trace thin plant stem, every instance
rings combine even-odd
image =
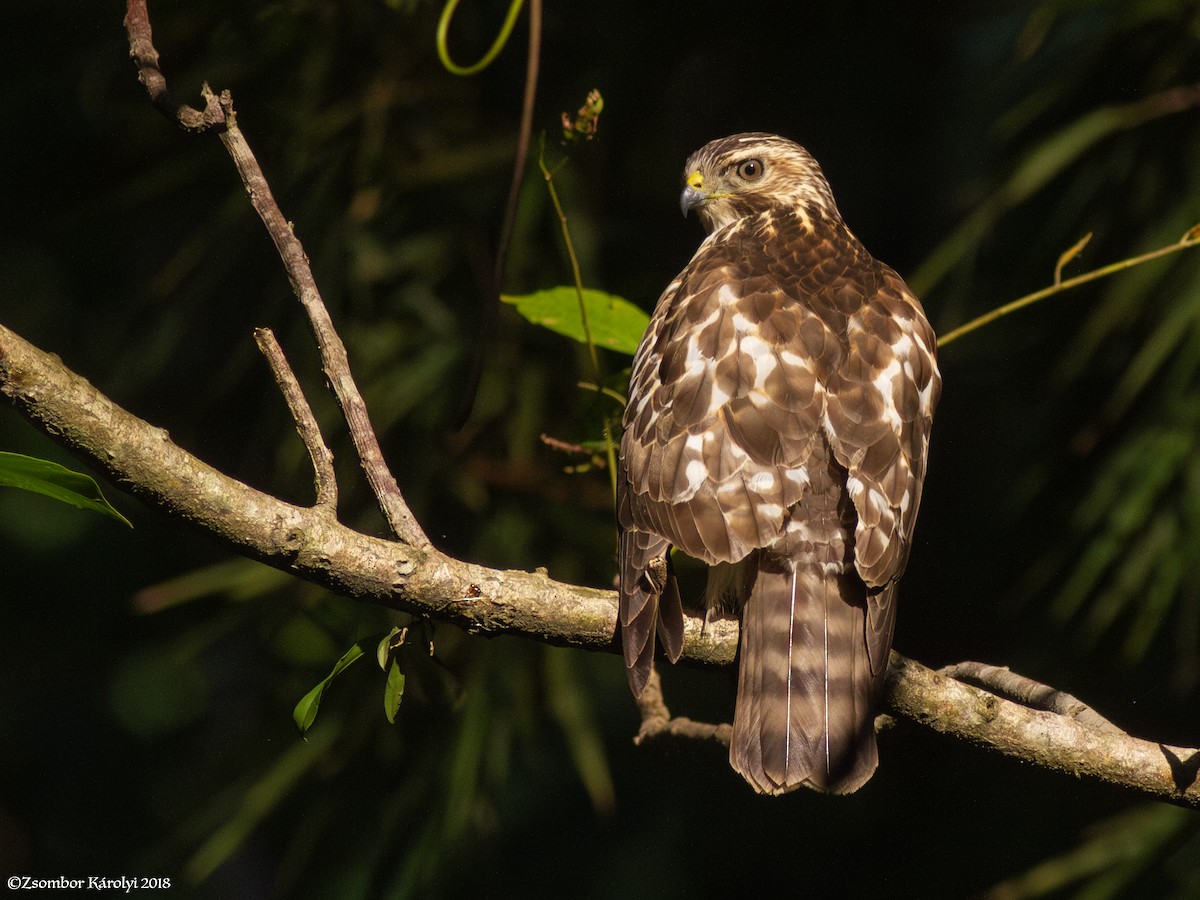
[[[538,162],[557,216],[571,267],[573,279],[578,301],[584,333],[596,376],[599,382],[601,372],[599,359],[590,328],[584,296],[581,271],[570,233],[568,220],[554,184],[554,171],[547,166],[545,159],[545,136],[544,131],[540,138]]]
[[[559,222],[569,260],[578,301],[584,334],[593,366],[597,384],[603,379],[598,352],[595,345],[589,323],[584,296],[581,270],[570,232],[568,220],[554,184],[554,170],[547,166],[545,159],[545,132],[540,137],[538,163]],[[612,434],[611,418],[606,412],[603,417],[603,427],[610,482],[615,505],[617,484],[617,456]]]
[[[614,400],[622,407],[626,407],[628,402],[626,397],[613,389],[588,382],[578,382],[577,387],[587,390],[595,391],[609,397]]]
[[[1051,286],[1027,295],[995,309],[943,335],[937,342],[940,348],[1002,317],[1054,295],[1076,287],[1200,244],[1200,225],[1189,230],[1180,241],[1137,256],[1125,259],[1063,281],[1059,281]]]

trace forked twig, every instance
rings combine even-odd
[[[311,458],[314,470],[316,494],[315,507],[329,510],[336,517],[338,490],[333,463],[333,454],[324,441],[315,417],[285,356],[272,330],[268,328],[257,328],[254,333],[257,344],[270,365],[278,385],[288,405],[302,440]]]
[[[730,725],[704,723],[681,717],[672,717],[664,701],[660,677],[656,669],[652,664],[647,684],[636,702],[642,717],[642,724],[634,741],[637,745],[667,737],[716,742],[725,746],[729,746],[732,729]]]
[[[221,114],[221,140],[230,155],[252,202],[276,247],[294,291],[305,310],[318,345],[324,371],[336,396],[369,483],[394,536],[415,549],[426,550],[432,545],[407,506],[382,453],[363,400],[351,374],[347,353],[320,295],[306,255],[289,221],[283,216],[266,179],[238,124],[230,93],[226,90],[215,96],[206,83],[202,91],[206,103],[204,117],[212,119],[214,106]],[[139,76],[157,107],[186,128],[195,110],[170,100],[154,44],[145,0],[127,0],[126,26],[130,40],[130,52],[139,68]]]

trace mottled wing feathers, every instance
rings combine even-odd
[[[941,391],[936,366],[936,341],[919,305],[900,278],[885,266],[874,262],[876,279],[864,283],[866,291],[856,312],[847,319],[849,350],[844,362],[828,381],[826,429],[835,458],[848,471],[846,485],[857,515],[854,538],[855,566],[868,589],[869,603],[866,636],[873,671],[878,674],[885,668],[894,628],[896,584],[906,566],[924,478],[932,415]]]
[[[875,262],[876,276],[857,311],[846,320],[849,351],[844,362],[827,382],[827,432],[837,460],[849,471],[848,487],[858,515],[855,539],[856,568],[868,586],[879,588],[897,579],[903,572],[918,508],[926,458],[929,427],[940,389],[935,360],[935,340],[917,302],[896,274]]]
[[[832,363],[796,347],[801,334],[834,358],[840,350],[814,315],[778,288],[774,279],[749,269],[745,243],[725,240],[706,243],[686,270],[664,293],[635,363],[622,443],[622,463],[638,525],[669,537],[683,551],[710,564],[738,561],[757,548],[771,545],[783,535],[787,510],[799,502],[808,481],[802,466],[818,440],[824,401],[818,372]]]
[[[635,696],[640,696],[648,679],[657,635],[671,662],[677,661],[682,650],[683,628],[682,608],[675,579],[670,570],[668,541],[646,531],[622,526],[618,548],[620,580],[619,628],[630,686]],[[628,518],[627,491],[622,485],[619,489],[618,518],[623,521]]]

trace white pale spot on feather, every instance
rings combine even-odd
[[[740,336],[753,332],[756,327],[755,323],[740,312],[734,312],[732,319],[733,324],[736,333]]]
[[[791,517],[786,524],[786,532],[792,537],[804,542],[820,546],[826,546],[836,543],[844,543],[847,537],[847,532],[842,526],[831,523],[818,521],[811,522]]]
[[[900,337],[891,345],[892,349],[896,356],[903,358],[908,358],[912,352],[914,346],[912,338],[906,333],[902,333]]]
[[[741,337],[739,344],[741,352],[750,356],[757,362],[769,358],[774,363],[774,355],[770,346],[760,338],[752,334],[746,334]]]
[[[850,474],[847,479],[847,490],[856,507],[866,506],[877,511],[882,515],[890,516],[890,505],[882,493],[873,487],[869,487],[856,475]]]
[[[711,398],[708,410],[709,416],[715,416],[723,406],[727,404],[731,397],[729,393],[725,391],[718,385],[714,379],[711,389]]]
[[[895,381],[901,374],[901,368],[899,360],[895,358],[872,380],[873,386],[883,399],[883,408],[882,419],[895,430],[901,429],[902,425],[900,414],[894,399],[894,387]]]
[[[687,479],[687,490],[691,496],[695,493],[707,478],[708,474],[707,468],[700,459],[691,459],[687,464],[685,468],[685,476]]]
[[[769,352],[756,358],[756,374],[754,387],[761,391],[765,391],[767,379],[769,378],[778,366],[777,358],[774,353]]]
[[[788,469],[783,471],[783,477],[790,482],[802,488],[809,487],[810,480],[806,470],[802,469]]]
[[[811,365],[808,359],[789,350],[784,349],[779,352],[778,357],[787,367],[796,367],[807,372],[812,372]]]
[[[702,357],[698,357],[697,359],[688,361],[683,372],[678,381],[678,385],[681,386],[693,379],[699,380],[704,378],[709,367],[709,362]]]
[[[876,511],[882,521],[886,521],[892,517],[891,508],[890,504],[883,494],[874,489],[869,489],[866,493],[866,500],[870,507]]]
[[[783,515],[783,508],[777,504],[771,503],[763,503],[755,506],[755,516],[773,523],[781,519]]]
[[[932,379],[919,393],[920,405],[923,415],[927,417],[931,416],[932,398],[932,394],[935,382]]]
[[[848,493],[852,500],[857,504],[858,500],[863,494],[865,487],[861,479],[857,475],[851,474],[847,477],[846,484]]]
[[[774,472],[765,470],[756,472],[747,479],[746,484],[749,489],[757,493],[763,494],[772,492],[776,489],[777,479]]]

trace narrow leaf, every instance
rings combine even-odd
[[[583,294],[590,332],[595,346],[632,356],[650,320],[643,310],[621,297],[596,290],[584,289]],[[586,336],[580,312],[578,294],[573,286],[560,286],[524,295],[502,295],[502,300],[516,307],[517,311],[529,321],[585,344]]]
[[[389,723],[394,723],[402,698],[405,686],[405,676],[394,658],[389,668],[384,697],[384,711]]]
[[[56,463],[15,453],[0,452],[0,486],[9,486],[44,495],[76,507],[97,512],[115,519],[132,528],[132,523],[105,499],[98,484],[89,476],[66,468]]]
[[[329,674],[303,697],[296,705],[293,711],[293,719],[302,736],[309,730],[315,721],[323,694],[334,678],[364,655],[364,647],[374,642],[369,640],[356,643],[339,659]]]

